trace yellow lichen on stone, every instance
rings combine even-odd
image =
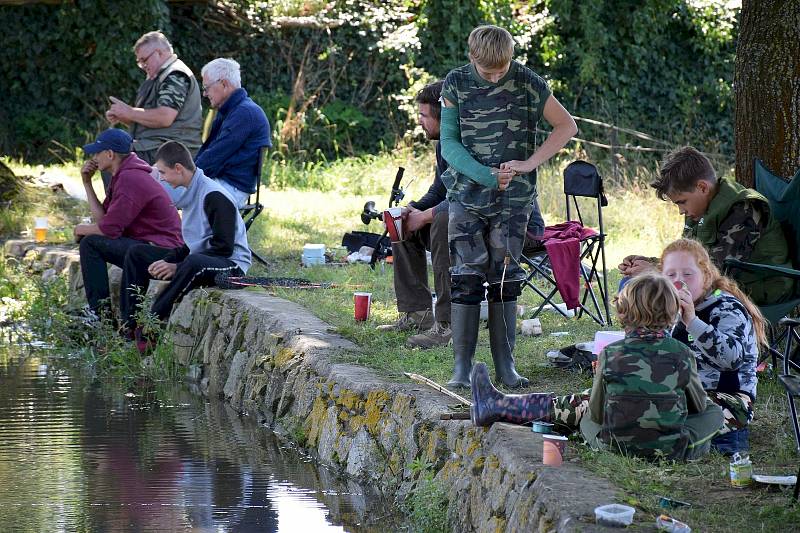
[[[437,428],[424,434],[424,439],[428,441],[424,445],[425,450],[424,455],[425,459],[429,462],[434,463],[440,458],[438,456],[441,443],[446,443],[446,433],[441,428]],[[423,447],[423,436],[421,433],[420,438],[420,447]]]
[[[307,436],[308,444],[312,447],[316,446],[325,418],[326,418],[327,406],[326,402],[319,396],[313,402],[311,412],[304,422],[303,426],[304,432]]]
[[[451,479],[456,479],[462,475],[461,466],[461,461],[457,460],[451,460],[445,462],[443,466],[437,474],[437,477],[443,481],[441,482],[447,482]]]
[[[341,389],[338,396],[334,398],[336,404],[350,410],[361,411],[363,408],[363,401],[360,395],[347,389]]]
[[[481,440],[474,437],[468,441],[468,444],[464,452],[468,456],[473,455],[481,446]]]
[[[486,460],[486,457],[481,456],[474,459],[470,468],[473,475],[480,475],[484,468]]]
[[[276,367],[282,367],[297,355],[294,351],[285,347],[279,349],[277,354],[275,358],[275,363]]]
[[[487,459],[488,464],[487,465],[489,468],[496,469],[500,468],[500,462],[499,458],[495,455],[490,455]]]
[[[493,517],[492,520],[494,523],[493,528],[496,533],[502,533],[506,532],[506,526],[507,522],[506,519],[498,517]]]
[[[369,392],[365,406],[365,422],[367,430],[373,435],[379,434],[379,425],[386,414],[386,406],[391,399],[389,393],[381,390]]]

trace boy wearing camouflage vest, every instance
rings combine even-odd
[[[660,274],[643,274],[630,281],[619,295],[616,305],[618,316],[626,331],[625,339],[609,344],[600,355],[591,391],[551,399],[550,394],[503,395],[491,386],[484,364],[478,363],[472,373],[472,420],[476,425],[486,426],[498,420],[522,423],[537,420],[551,420],[558,430],[571,433],[579,428],[589,446],[647,458],[696,459],[708,453],[712,439],[722,427],[723,416],[721,408],[709,400],[698,375],[694,354],[686,345],[670,337],[666,331],[674,322],[680,308],[678,294],[668,279]]]
[[[516,303],[525,275],[518,263],[536,189],[536,168],[549,159],[577,132],[574,120],[553,96],[544,80],[525,66],[513,60],[514,40],[507,30],[494,26],[480,26],[472,31],[468,39],[470,63],[450,71],[442,88],[441,133],[442,155],[450,166],[442,176],[450,206],[448,229],[451,261],[451,325],[455,364],[449,387],[469,387],[472,362],[477,342],[481,300],[485,294],[484,283],[488,283],[490,345],[497,376],[507,387],[525,386],[529,382],[516,372],[512,353],[515,343]],[[540,147],[536,149],[536,127],[542,116],[554,129]]]

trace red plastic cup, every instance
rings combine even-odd
[[[393,207],[383,212],[383,220],[386,226],[388,235],[390,238],[391,242],[401,242],[404,238],[402,211],[402,207]]]
[[[356,321],[366,321],[369,317],[371,302],[371,293],[365,292],[354,292],[354,317]]]

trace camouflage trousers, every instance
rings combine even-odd
[[[716,435],[720,435],[744,428],[752,421],[753,417],[752,399],[746,394],[742,393],[730,394],[707,390],[708,398],[722,409],[723,419],[723,425]],[[566,435],[579,429],[582,418],[589,410],[590,388],[583,391],[584,392],[563,396],[553,397],[553,410],[551,414],[551,420],[557,431]]]
[[[493,215],[480,214],[466,208],[460,202],[452,201],[449,207],[449,222],[448,229],[451,267],[450,271],[454,292],[461,285],[455,281],[459,277],[473,277],[480,282],[463,284],[471,292],[482,290],[483,281],[492,285],[507,281],[518,282],[525,279],[525,272],[519,264],[519,259],[525,239],[527,225],[533,205],[503,208]],[[505,259],[507,255],[511,258],[506,265]],[[481,291],[479,301],[484,298]],[[453,294],[454,299],[459,295]]]
[[[738,393],[732,394],[713,391],[707,391],[708,398],[722,409],[724,419],[723,425],[718,434],[720,435],[747,427],[753,418],[753,403],[751,397],[744,393]]]
[[[589,401],[591,389],[586,389],[582,392],[564,396],[557,396],[553,398],[552,406],[551,421],[554,425],[557,432],[564,434],[569,434],[575,431],[580,427],[580,423],[584,416],[589,410]]]

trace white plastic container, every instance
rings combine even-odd
[[[618,504],[609,504],[595,508],[596,524],[611,527],[624,527],[632,524],[635,509],[629,506]]]
[[[305,244],[303,249],[302,262],[303,266],[308,266],[325,263],[325,256],[324,256],[326,248],[324,244]]]

